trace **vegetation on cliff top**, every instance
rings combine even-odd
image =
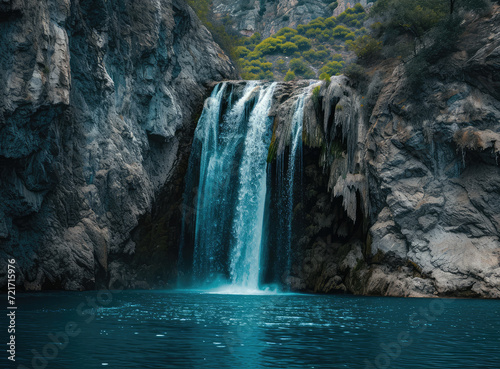
[[[463,19],[464,10],[480,12],[489,8],[490,0],[377,0],[368,15],[360,3],[348,9],[337,17],[317,18],[306,24],[300,24],[294,29],[287,26],[264,40],[258,32],[249,37],[243,37],[232,30],[232,20],[228,15],[220,19],[215,19],[211,12],[212,0],[187,0],[197,14],[213,35],[215,40],[238,66],[241,76],[245,79],[283,80],[288,81],[298,78],[312,78],[329,79],[332,75],[345,74],[360,81],[363,77],[363,69],[381,57],[388,58],[398,58],[404,61],[409,77],[409,84],[418,89],[418,73],[425,69],[437,58],[453,50],[456,41],[461,33],[460,24]],[[333,11],[337,6],[337,2],[325,1]],[[354,56],[359,64],[353,64]]]
[[[243,44],[236,48],[241,74],[244,79],[262,79],[291,80],[297,78],[320,78],[325,79],[340,73],[344,67],[349,56],[349,43],[369,32],[363,25],[367,17],[366,10],[358,3],[355,7],[348,9],[337,17],[317,18],[306,24],[299,24],[296,29],[287,27],[283,28],[270,37],[263,39],[259,33],[243,40]]]
[[[210,30],[215,40],[237,65],[244,79],[289,80],[297,78],[320,78],[325,79],[340,73],[351,55],[349,43],[360,36],[365,35],[370,31],[362,26],[368,16],[360,4],[348,9],[337,17],[317,18],[306,24],[299,24],[296,29],[286,27],[264,40],[260,34],[256,33],[250,37],[243,37],[232,30],[232,19],[227,15],[221,19],[216,19],[211,12],[212,0],[186,0],[194,10],[205,26]],[[329,7],[332,11],[338,6],[337,2],[328,0]]]
[[[408,80],[408,87],[414,92],[418,90],[422,81],[421,74],[427,72],[430,66],[438,60],[454,51],[459,37],[464,30],[461,25],[468,10],[479,14],[488,11],[491,7],[491,2],[487,0],[379,0],[372,9],[371,16],[379,21],[372,25],[374,37],[380,40],[383,47],[380,54],[385,58],[400,58],[404,63]]]

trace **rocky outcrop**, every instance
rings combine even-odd
[[[305,24],[314,19],[320,17],[328,17],[332,16],[333,12],[328,6],[328,2],[321,0],[257,0],[243,1],[221,0],[214,0],[212,12],[219,18],[229,15],[233,22],[233,28],[237,31],[246,36],[250,36],[256,32],[260,32],[264,38],[268,37],[284,27],[290,27],[294,28],[300,24]]]
[[[176,164],[189,150],[188,144],[194,130],[194,115],[200,108],[211,81],[237,77],[231,63],[190,9],[181,0],[109,1],[50,0],[45,2],[26,0],[8,0],[0,3],[0,247],[0,286],[6,285],[6,267],[2,266],[8,258],[16,258],[18,265],[18,284],[28,290],[59,288],[75,290],[95,287],[100,282],[113,277],[121,267],[114,261],[125,256],[134,258],[136,245],[129,234],[138,225],[140,217],[149,210],[161,187],[178,177]]]
[[[337,16],[349,8],[351,8],[360,2],[365,8],[369,8],[374,4],[365,0],[358,1],[338,0],[336,8],[328,5],[334,5],[334,1],[324,0],[257,0],[243,1],[221,0],[213,0],[212,11],[216,18],[221,19],[228,16],[232,24],[232,28],[236,31],[245,36],[250,36],[257,32],[261,33],[264,38],[268,37],[285,27],[295,28],[300,24],[305,24],[319,17],[326,17]]]
[[[500,298],[500,168],[499,163],[500,103],[496,87],[499,70],[500,14],[499,7],[495,5],[493,14],[481,19],[471,20],[458,43],[458,50],[432,66],[428,74],[422,76],[423,87],[419,93],[409,90],[404,66],[375,69],[369,87],[352,88],[343,77],[333,78],[329,86],[324,85],[317,98],[321,106],[320,112],[315,111],[313,97],[309,103],[309,112],[305,121],[306,142],[327,152],[321,158],[329,173],[328,187],[334,201],[341,201],[342,210],[353,221],[342,235],[328,224],[321,226],[319,221],[312,223],[319,231],[309,234],[304,261],[299,262],[289,284],[298,289],[324,292],[347,291],[363,294],[381,294],[399,296],[473,296]],[[321,195],[312,204],[312,211],[319,211],[318,219],[327,219],[329,214],[339,212],[335,204],[326,206]],[[354,225],[361,222],[362,232]]]
[[[346,10],[353,7],[357,4],[360,3],[364,8],[370,7],[373,5],[373,1],[369,2],[366,0],[358,0],[360,1],[352,0],[338,0],[337,2],[338,4],[336,8],[334,9],[333,16],[337,17],[339,15],[345,11]]]

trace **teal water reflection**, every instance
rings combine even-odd
[[[90,368],[391,368],[500,368],[500,301],[476,300],[447,300],[308,295],[232,295],[171,291],[125,291],[110,295],[94,292],[75,293],[67,292],[18,295],[17,366],[21,364],[29,368],[85,369]],[[66,341],[64,337],[68,322],[75,334]]]

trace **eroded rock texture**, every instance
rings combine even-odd
[[[343,232],[319,225],[321,220],[338,211],[334,205],[326,205],[328,210],[324,212],[325,202],[319,195],[311,210],[321,213],[313,223],[318,229],[317,234],[311,233],[303,263],[298,266],[290,283],[294,288],[325,292],[344,291],[367,294],[383,294],[399,296],[453,295],[500,298],[500,145],[500,103],[498,97],[500,13],[496,5],[492,14],[486,18],[470,21],[457,46],[457,51],[433,65],[428,75],[422,75],[423,88],[417,95],[409,89],[403,66],[375,70],[369,86],[362,90],[350,87],[344,76],[334,78],[328,87],[323,87],[316,102],[311,99],[305,121],[305,141],[311,146],[321,148],[321,161],[329,174],[328,187],[335,201],[342,201],[342,208],[351,220]],[[363,233],[355,224],[362,221]]]
[[[30,0],[6,0],[0,4],[0,286],[7,284],[4,264],[7,257],[14,257],[18,263],[18,284],[29,290],[56,288],[71,289],[94,288],[97,282],[111,278],[120,270],[120,265],[109,266],[115,259],[135,253],[136,244],[130,239],[130,232],[137,226],[139,217],[149,210],[158,190],[175,177],[176,162],[187,154],[189,141],[194,129],[193,115],[201,107],[210,81],[237,77],[231,63],[190,9],[180,0],[93,0],[89,1],[63,0],[36,1]]]

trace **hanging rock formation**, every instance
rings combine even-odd
[[[321,148],[321,161],[329,173],[328,188],[334,201],[339,201],[350,222],[339,233],[340,224],[328,221],[323,227],[320,222],[337,216],[337,210],[320,195],[310,211],[319,213],[313,224],[319,229],[304,236],[310,238],[302,265],[298,266],[290,283],[297,289],[326,292],[347,291],[363,294],[382,294],[398,296],[418,296],[439,295],[500,297],[500,161],[500,103],[497,90],[500,60],[499,7],[495,5],[493,15],[472,21],[459,41],[457,51],[433,65],[428,75],[422,75],[423,89],[417,96],[408,89],[407,76],[402,66],[375,69],[370,85],[364,89],[366,95],[360,96],[359,88],[350,87],[344,77],[334,77],[328,87],[324,85],[315,102],[311,99],[305,121],[306,143]],[[356,225],[362,222],[362,233]]]

